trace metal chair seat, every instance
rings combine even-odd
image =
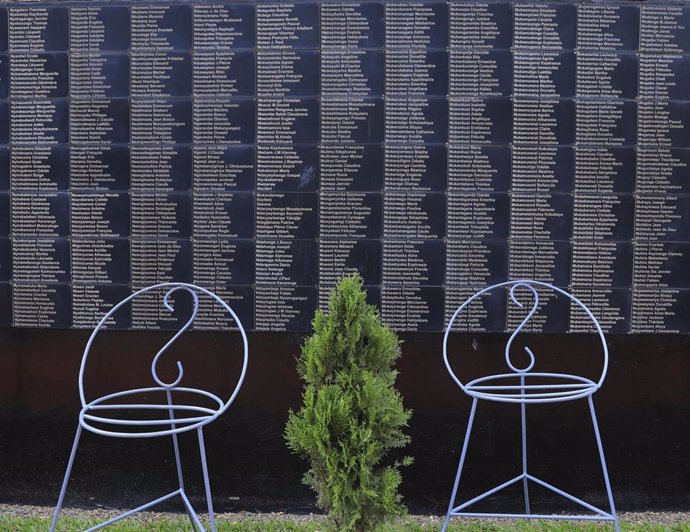
[[[175,394],[182,392],[187,400],[193,398],[210,403],[212,407],[202,406],[195,404],[167,404],[112,402],[124,398],[135,399],[139,396],[145,396],[149,399],[160,394],[165,401],[167,389],[160,387],[150,387],[128,390],[109,394],[98,398],[85,405],[80,412],[79,423],[85,429],[100,435],[127,438],[147,438],[172,435],[194,430],[208,423],[221,414],[224,401],[214,394],[201,389],[179,387],[174,389]],[[132,432],[133,427],[163,427],[158,430],[148,430],[141,432]],[[104,425],[114,427],[108,430],[98,427]]]
[[[500,402],[519,403],[539,403],[568,401],[583,398],[591,395],[598,390],[598,385],[593,381],[582,376],[557,373],[527,373],[523,374],[507,373],[481,377],[466,383],[465,392],[469,395],[478,399]]]

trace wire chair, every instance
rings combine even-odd
[[[77,430],[50,530],[54,531],[57,525],[71,471],[83,429],[104,436],[123,438],[147,438],[172,436],[179,486],[176,490],[88,529],[95,530],[111,524],[179,495],[184,503],[194,530],[205,530],[198,515],[186,495],[178,441],[178,434],[193,431],[197,432],[209,518],[210,530],[216,530],[202,428],[224,413],[236,398],[245,377],[248,360],[248,343],[245,331],[237,315],[223,300],[208,290],[188,283],[162,283],[139,290],[117,304],[102,318],[92,333],[85,347],[80,369],[78,383],[80,398],[82,406]],[[112,393],[87,401],[84,389],[84,374],[89,352],[98,333],[115,312],[138,296],[156,290],[167,290],[162,300],[163,306],[171,312],[175,310],[169,298],[177,292],[186,292],[191,296],[193,304],[191,315],[179,331],[158,351],[151,364],[151,374],[157,386],[131,389]],[[157,367],[160,358],[175,341],[194,323],[198,313],[200,296],[208,296],[230,315],[241,335],[243,344],[243,362],[239,379],[229,399],[225,401],[213,393],[200,389],[180,386],[184,373],[182,363],[177,361],[178,375],[174,382],[166,383],[158,376]],[[138,396],[158,396],[166,404],[127,402]],[[196,404],[178,404],[173,402],[173,397],[179,395],[190,401],[203,402],[212,406],[200,406]],[[149,419],[142,415],[145,411],[160,415],[157,419]],[[114,413],[127,413],[136,419],[123,419]]]
[[[617,532],[619,527],[592,396],[602,385],[608,369],[608,350],[604,334],[599,323],[590,310],[579,300],[565,291],[546,283],[530,280],[515,280],[492,285],[474,294],[461,305],[452,316],[445,332],[443,344],[443,356],[446,367],[452,378],[464,392],[473,399],[460,459],[442,532],[446,530],[452,517],[599,520],[612,521]],[[588,401],[610,508],[608,512],[600,509],[528,473],[527,461],[526,404],[565,402],[584,398]],[[539,306],[539,288],[549,290],[566,297],[586,314],[593,324],[599,336],[603,350],[603,369],[597,381],[575,374],[532,372],[535,362],[535,355],[529,347],[523,347],[530,361],[525,368],[517,367],[511,359],[511,347],[514,340],[535,314]],[[462,311],[475,300],[497,289],[509,289],[509,299],[518,307],[523,308],[524,304],[515,296],[518,288],[526,290],[532,295],[531,309],[510,337],[505,348],[505,360],[511,372],[485,376],[463,383],[452,369],[448,359],[448,340],[453,324]],[[522,474],[456,506],[457,495],[477,406],[479,399],[490,401],[521,404]],[[533,482],[591,511],[594,515],[531,514],[530,509],[528,481]],[[523,485],[525,513],[510,514],[473,512],[465,510],[472,505],[520,481]]]

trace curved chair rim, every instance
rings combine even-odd
[[[88,406],[94,404],[94,400],[88,403],[84,389],[84,377],[87,360],[93,343],[97,335],[110,317],[120,308],[141,294],[163,288],[183,288],[207,295],[223,307],[230,315],[236,324],[242,339],[243,353],[243,361],[239,379],[228,400],[223,402],[217,414],[205,422],[191,427],[186,427],[181,431],[174,430],[151,433],[150,437],[167,435],[195,429],[224,413],[234,401],[243,383],[248,368],[248,339],[244,328],[238,316],[228,304],[216,294],[209,290],[194,284],[179,282],[167,282],[153,285],[137,290],[111,308],[102,318],[92,332],[85,347],[81,362],[78,380],[79,393],[82,406],[82,414]],[[124,436],[119,433],[111,433],[107,431],[100,431],[84,423],[80,413],[80,423],[86,429],[106,436],[127,437],[145,437],[143,432],[136,436]],[[196,389],[179,387],[175,384],[168,387],[171,391],[192,390],[213,396],[214,400],[219,399],[211,393]],[[169,343],[175,340],[178,335],[186,329],[183,328]],[[150,388],[155,391],[160,388]]]
[[[484,376],[473,380],[466,384],[463,391],[474,398],[492,401],[524,404],[529,403],[543,403],[568,401],[587,397],[595,393],[600,387],[592,380],[578,375],[558,373],[535,373],[507,373]],[[512,378],[521,380],[519,384],[494,384],[494,382]],[[527,383],[530,378],[549,379],[548,383]],[[557,381],[571,381],[559,383]]]
[[[96,398],[82,408],[79,415],[79,423],[85,429],[96,434],[113,437],[128,438],[149,438],[172,435],[195,430],[211,422],[223,413],[223,399],[208,391],[194,388],[178,387],[171,390],[163,387],[147,387],[127,390],[112,393]],[[216,409],[196,405],[143,403],[108,403],[112,400],[139,394],[158,392],[180,392],[192,395],[202,396],[218,404]],[[158,411],[168,415],[164,418],[154,419],[122,419],[105,417],[96,413],[114,411]],[[89,422],[120,427],[162,426],[169,426],[169,429],[141,432],[131,432],[115,430],[106,430],[93,426]],[[192,417],[174,417],[174,412],[191,412],[198,415]]]
[[[551,284],[540,281],[525,279],[517,279],[503,282],[488,286],[476,292],[466,300],[455,310],[446,327],[443,340],[443,355],[444,363],[451,377],[462,390],[469,393],[466,389],[467,385],[460,380],[452,368],[448,359],[448,340],[454,322],[463,309],[478,298],[494,289],[516,285],[533,285],[549,289],[566,297],[577,304],[587,315],[592,322],[600,339],[603,351],[603,366],[601,374],[597,382],[586,380],[593,383],[595,388],[592,392],[587,391],[572,397],[564,398],[553,398],[539,402],[555,402],[576,399],[589,396],[602,386],[608,372],[609,358],[608,348],[605,336],[600,324],[589,308],[576,297],[566,291]],[[533,373],[516,371],[513,375],[537,375]],[[535,401],[511,400],[502,402],[537,402]],[[581,380],[585,377],[576,376]]]

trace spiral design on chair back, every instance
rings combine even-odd
[[[533,294],[532,307],[520,324],[511,335],[505,347],[505,359],[511,370],[519,375],[523,375],[532,370],[535,364],[535,355],[529,347],[523,348],[529,357],[529,364],[524,368],[519,368],[512,363],[510,353],[512,343],[538,310],[539,301],[538,288],[544,289],[555,293],[556,297],[564,297],[586,314],[593,326],[601,344],[603,359],[603,365],[601,373],[595,384],[597,388],[601,387],[607,374],[609,361],[609,351],[601,324],[586,305],[576,297],[562,289],[548,283],[532,280],[523,279],[502,282],[492,285],[480,290],[472,295],[457,308],[451,317],[446,327],[443,340],[443,361],[451,377],[462,390],[466,391],[466,387],[462,380],[456,374],[449,361],[449,355],[448,342],[454,323],[463,310],[475,301],[497,289],[509,289],[510,300],[519,307],[524,307],[524,303],[519,301],[515,291],[519,286],[528,290]]]
[[[151,370],[153,378],[159,386],[167,389],[171,389],[179,385],[183,377],[184,373],[182,364],[179,360],[177,361],[178,373],[178,377],[171,383],[167,383],[161,380],[157,372],[157,365],[160,358],[165,352],[194,322],[198,313],[199,303],[199,299],[195,290],[188,286],[176,286],[169,290],[163,298],[163,306],[171,312],[175,310],[170,301],[170,297],[176,292],[182,290],[188,292],[193,299],[193,308],[190,317],[180,330],[160,349],[152,361]]]
[[[523,282],[516,282],[509,290],[510,298],[517,306],[522,308],[524,305],[515,297],[515,290],[520,287],[526,288],[532,292],[533,298],[533,302],[531,310],[512,334],[507,343],[505,349],[505,361],[512,371],[519,373],[527,373],[532,369],[535,363],[535,357],[532,351],[529,347],[525,346],[524,351],[528,354],[530,361],[527,367],[521,369],[517,367],[511,362],[510,349],[514,340],[523,329],[537,311],[539,303],[538,291],[530,284]]]
[[[80,398],[83,408],[88,404],[84,388],[84,379],[87,362],[91,348],[99,332],[117,311],[141,295],[159,290],[167,290],[163,299],[163,306],[172,313],[175,308],[170,299],[177,291],[185,291],[192,297],[193,307],[190,315],[186,322],[158,352],[154,358],[151,367],[152,376],[158,387],[149,389],[153,391],[160,390],[169,391],[173,389],[184,393],[191,391],[200,393],[218,402],[217,396],[202,390],[184,388],[178,386],[182,380],[184,373],[181,361],[177,361],[178,374],[174,381],[167,383],[160,378],[157,366],[162,356],[175,341],[186,331],[190,328],[196,319],[199,309],[199,297],[205,297],[209,298],[222,308],[236,325],[237,329],[241,336],[242,354],[242,365],[239,378],[227,401],[220,400],[219,407],[213,418],[220,415],[232,404],[240,389],[244,380],[247,370],[249,350],[247,336],[239,318],[229,305],[217,295],[202,287],[192,284],[177,282],[156,284],[136,291],[112,307],[101,319],[94,329],[85,346],[79,373],[78,384]]]

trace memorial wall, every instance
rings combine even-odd
[[[339,276],[358,269],[385,322],[400,331],[441,332],[455,308],[476,289],[509,279],[534,278],[567,289],[587,303],[610,333],[690,332],[690,5],[686,2],[581,1],[315,2],[144,2],[58,0],[51,2],[0,1],[0,326],[90,328],[114,304],[139,288],[165,281],[191,282],[215,291],[234,307],[248,330],[305,332]],[[122,329],[174,328],[188,315],[181,304],[173,315],[154,299],[143,300],[109,324]],[[500,332],[513,329],[525,316],[500,294],[474,310],[461,326],[476,331]],[[563,298],[550,298],[536,330],[563,332],[590,330],[588,322]],[[228,326],[218,313],[202,314],[196,328],[217,329]]]

